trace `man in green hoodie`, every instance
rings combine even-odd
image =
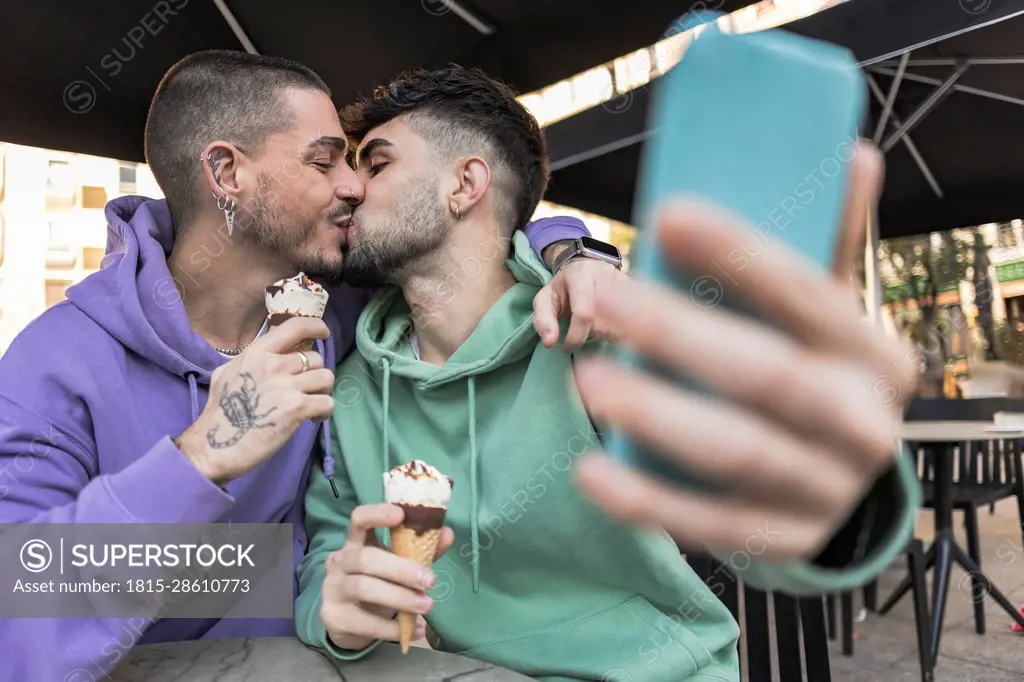
[[[659,528],[640,528],[614,520],[605,509],[623,518],[644,518],[633,501],[616,499],[584,476],[585,496],[572,473],[576,458],[600,446],[594,415],[624,427],[623,408],[606,401],[589,416],[574,386],[575,356],[544,344],[533,328],[533,297],[550,276],[513,226],[524,224],[543,194],[547,177],[545,144],[535,121],[506,88],[475,71],[454,67],[404,76],[344,113],[346,130],[359,142],[355,159],[367,192],[350,229],[345,275],[356,284],[392,283],[369,304],[357,324],[357,351],[337,369],[334,445],[342,460],[335,495],[322,476],[313,476],[305,507],[310,546],[300,569],[301,593],[295,608],[300,639],[342,660],[366,657],[382,642],[398,640],[397,611],[423,614],[435,636],[432,645],[546,680],[617,680],[731,682],[738,680],[737,625],[723,604],[686,564],[668,533]],[[881,570],[908,539],[916,503],[913,474],[902,468],[866,499],[886,498],[885,531],[851,558],[821,562],[821,528],[837,528],[891,460],[850,432],[857,445],[831,461],[810,447],[812,435],[773,440],[783,420],[736,421],[738,433],[757,423],[766,437],[765,448],[798,446],[780,468],[761,462],[737,524],[719,515],[714,524],[743,536],[687,535],[727,551],[746,548],[734,565],[750,583],[802,592],[848,589]],[[430,571],[388,552],[387,531],[402,522],[402,510],[384,503],[383,472],[414,459],[424,460],[455,480],[437,561]],[[650,332],[648,321],[635,318],[637,330],[620,329],[619,337]],[[756,528],[748,521],[770,501],[775,507]],[[658,502],[681,504],[660,488]],[[809,390],[800,385],[790,398],[807,399]],[[812,517],[825,520],[820,524],[784,524]],[[635,284],[624,278],[613,286],[628,291]],[[662,413],[661,434],[674,430]],[[707,519],[692,518],[694,528],[708,527]]]

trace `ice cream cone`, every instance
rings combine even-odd
[[[385,499],[391,504],[399,505],[404,511],[404,522],[391,531],[391,550],[395,555],[414,561],[427,568],[431,567],[438,547],[453,483],[452,479],[444,475],[424,462],[416,460],[405,465],[401,465],[384,474]],[[414,636],[417,614],[400,612],[398,616],[402,653],[407,653]]]
[[[441,528],[420,533],[417,529],[403,525],[394,529],[391,534],[391,544],[393,553],[401,557],[413,560],[425,567],[431,567],[439,543]],[[398,617],[400,632],[400,641],[403,654],[407,653],[414,636],[417,613],[399,612]]]

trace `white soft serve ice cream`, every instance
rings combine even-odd
[[[415,460],[406,464],[398,466],[383,474],[386,501],[391,504],[416,505],[446,508],[451,497],[453,481],[435,468],[420,460]]]
[[[276,315],[289,317],[296,316],[321,318],[324,314],[329,296],[322,286],[307,277],[304,273],[300,272],[296,276],[279,281],[270,286],[266,287],[265,300],[267,309],[270,316]]]

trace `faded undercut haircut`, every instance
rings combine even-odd
[[[430,144],[442,164],[462,156],[473,155],[483,157],[490,166],[498,220],[509,232],[524,227],[528,223],[546,190],[549,174],[545,139],[537,121],[517,99],[513,90],[505,84],[489,77],[481,71],[452,64],[442,69],[430,71],[419,69],[401,74],[388,85],[378,87],[371,95],[341,110],[342,125],[355,147],[369,131],[400,116],[406,116],[410,127]]]
[[[293,88],[318,90],[330,96],[330,91],[321,78],[309,68],[291,60],[227,50],[213,50],[192,54],[172,66],[161,80],[150,106],[145,131],[145,158],[165,196],[177,231],[196,217],[204,191],[200,180],[202,168],[200,156],[204,147],[212,141],[220,139],[233,143],[248,156],[258,157],[268,136],[290,130],[295,125],[294,114],[279,101],[284,89]]]

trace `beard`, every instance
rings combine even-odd
[[[290,268],[331,284],[339,284],[342,280],[342,253],[327,254],[322,247],[309,254],[309,245],[316,236],[317,226],[316,219],[305,217],[297,209],[289,209],[288,205],[271,185],[271,181],[264,173],[257,177],[257,192],[241,210],[247,217],[237,229],[245,240],[258,249],[290,260]],[[353,210],[349,204],[344,205],[330,214],[331,219],[347,216]]]
[[[417,261],[435,252],[444,244],[449,232],[447,214],[438,199],[438,181],[432,174],[409,180],[406,191],[399,193],[399,203],[393,204],[389,213],[371,218],[365,214],[356,216],[358,240],[356,244],[343,246],[344,260],[343,280],[355,287],[377,287],[388,283],[400,285],[411,268]]]

